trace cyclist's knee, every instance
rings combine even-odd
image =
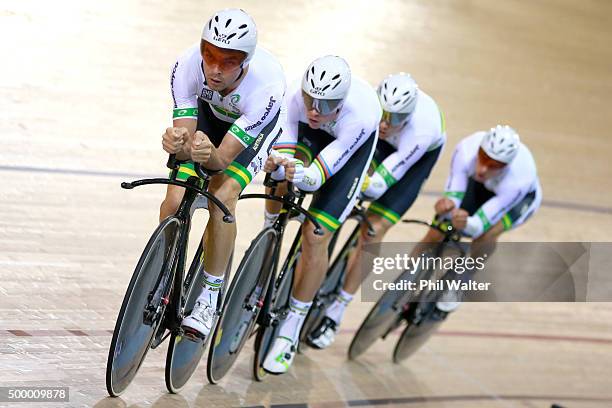
[[[477,238],[473,240],[471,248],[471,252],[473,256],[486,256],[492,255],[496,248],[497,241],[499,237],[504,231],[503,225],[500,223],[494,226],[489,230]]]
[[[303,244],[312,246],[321,245],[326,245],[329,241],[333,233],[324,227],[321,225],[321,230],[323,231],[323,235],[318,235],[314,233],[315,227],[313,223],[306,221],[308,222],[304,222],[302,229],[302,236]]]
[[[361,230],[361,237],[364,244],[381,242],[387,232],[393,224],[381,217],[377,215],[368,215],[368,220],[370,224],[375,235],[371,236],[369,233],[368,223],[362,223]]]
[[[209,191],[227,207],[231,213],[234,213],[237,201],[242,189],[241,185],[234,179],[228,176],[223,176],[216,180],[213,178],[209,187]],[[209,212],[217,214],[221,211],[213,204],[209,206]]]
[[[178,209],[182,200],[184,193],[184,189],[173,186],[168,186],[173,188],[168,188],[166,195],[160,206],[160,220],[165,218],[175,213]]]
[[[432,228],[430,228],[427,232],[425,236],[422,238],[421,243],[435,243],[440,242],[444,239],[444,235],[439,231]]]

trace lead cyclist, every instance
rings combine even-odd
[[[262,168],[274,142],[281,133],[282,116],[284,112],[281,108],[286,86],[283,70],[273,55],[257,46],[257,30],[253,19],[241,9],[224,9],[214,14],[204,25],[200,42],[183,53],[173,66],[171,76],[171,90],[174,104],[173,125],[167,129],[162,138],[163,147],[166,152],[189,162],[180,166],[177,179],[184,179],[195,175],[193,162],[201,163],[206,169],[223,172],[210,180],[209,191],[222,201],[233,214],[239,194]],[[222,221],[223,214],[215,205],[209,205],[210,218],[207,223],[202,243],[204,251],[204,278],[202,290],[190,315],[181,323],[187,334],[205,339],[211,331],[219,291],[234,245],[236,234],[236,223],[227,224]],[[160,221],[175,213],[183,197],[184,188],[170,185],[160,209]]]

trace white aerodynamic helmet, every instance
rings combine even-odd
[[[384,111],[392,113],[406,114],[410,115],[414,110],[417,102],[418,92],[418,86],[414,79],[407,73],[391,74],[381,82],[377,90],[378,96],[381,104]]]
[[[351,72],[348,63],[342,58],[337,56],[327,55],[314,60],[308,67],[304,74],[302,82],[302,90],[315,99],[334,100],[342,100],[347,96],[351,82]]]
[[[503,163],[510,163],[515,158],[518,153],[520,144],[520,139],[518,133],[512,128],[506,125],[498,125],[489,131],[488,131],[481,141],[481,147],[488,156],[493,159]]]
[[[202,39],[217,47],[232,50],[238,50],[246,53],[246,58],[243,64],[247,64],[253,56],[255,52],[257,41],[257,31],[255,22],[243,9],[226,9],[216,12],[204,26],[202,34]]]

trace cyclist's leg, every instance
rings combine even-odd
[[[183,326],[194,330],[201,336],[205,336],[210,333],[218,298],[219,291],[224,282],[224,275],[233,251],[236,234],[236,223],[227,224],[223,220],[223,214],[213,203],[208,204],[210,216],[205,230],[203,242],[204,264],[204,282],[202,290],[191,314],[183,320]],[[280,124],[277,119],[264,128],[253,143],[242,151],[227,168],[222,175],[214,176],[209,185],[209,191],[214,195],[234,214],[237,201],[240,194],[262,168],[272,146],[280,131]]]
[[[427,153],[408,170],[401,179],[387,190],[384,195],[370,205],[368,211],[368,219],[376,233],[375,237],[370,237],[367,233],[367,226],[363,224],[357,247],[351,254],[347,263],[347,270],[344,285],[338,296],[326,311],[326,316],[338,325],[341,323],[344,312],[363,280],[367,277],[360,266],[364,245],[379,243],[390,228],[395,225],[414,203],[423,184],[427,179],[441,152],[442,146]],[[322,329],[313,331],[313,340],[317,333],[325,333]],[[323,338],[319,345],[327,347]]]
[[[172,185],[168,185],[166,195],[164,199],[161,204],[160,209],[159,222],[171,215],[175,214],[183,198],[185,191],[183,187]]]
[[[498,239],[502,234],[523,224],[536,212],[540,205],[541,201],[541,190],[538,185],[538,188],[528,194],[505,214],[500,221],[495,224],[483,234],[472,241],[470,252],[470,257],[475,258],[482,257],[487,259],[494,253]],[[454,311],[460,304],[458,293],[448,292],[443,295],[441,301],[437,302],[437,307],[446,312]],[[471,279],[473,273],[465,273],[461,275],[460,279],[466,281]]]
[[[498,238],[504,233],[516,228],[524,223],[539,209],[541,202],[541,189],[539,184],[536,189],[527,194],[520,202],[513,207],[503,216],[501,220],[479,237],[473,240],[471,251],[473,257],[490,255],[494,252]]]
[[[325,230],[323,237],[314,234],[314,227],[309,221],[302,227],[302,254],[297,264],[289,314],[280,327],[278,337],[275,341],[270,352],[266,358],[263,366],[267,371],[280,374],[287,371],[292,362],[295,350],[301,328],[312,301],[324,278],[329,263],[328,258],[328,244],[333,234],[347,217],[354,206],[375,147],[376,131],[374,131],[369,138],[353,155],[347,164],[323,185],[314,197],[310,207],[310,211]]]
[[[368,237],[366,228],[362,226],[361,234],[357,251],[353,251],[347,265],[347,274],[343,290],[353,295],[357,290],[365,276],[360,276],[359,262],[364,244],[381,242],[387,231],[400,220],[403,215],[407,212],[417,198],[422,186],[431,172],[441,152],[442,146],[426,153],[408,170],[401,179],[387,190],[384,195],[370,205],[368,209],[368,218],[376,232],[376,237]]]

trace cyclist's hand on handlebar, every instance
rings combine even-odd
[[[443,197],[438,200],[434,205],[435,211],[437,215],[442,215],[446,213],[447,213],[455,208],[455,203],[450,199],[446,197]]]
[[[465,228],[467,224],[467,219],[469,215],[467,211],[463,209],[459,208],[455,209],[453,209],[451,213],[451,220],[452,224],[455,229],[461,230],[465,229]]]
[[[269,156],[268,157],[264,165],[264,171],[268,173],[271,173],[275,171],[281,166],[287,162],[287,159],[282,156],[279,155],[273,150]]]
[[[187,140],[189,135],[187,128],[183,127],[168,127],[162,137],[162,144],[163,148],[167,153],[171,154],[175,154],[181,152],[184,144]]]
[[[191,147],[191,156],[192,160],[199,163],[206,164],[211,156],[213,145],[207,135],[200,131],[197,131],[194,136],[193,141]]]
[[[304,176],[304,167],[302,161],[294,158],[290,159],[287,159],[287,164],[284,165],[286,173],[285,176],[286,179],[291,182],[298,183],[302,181]]]

